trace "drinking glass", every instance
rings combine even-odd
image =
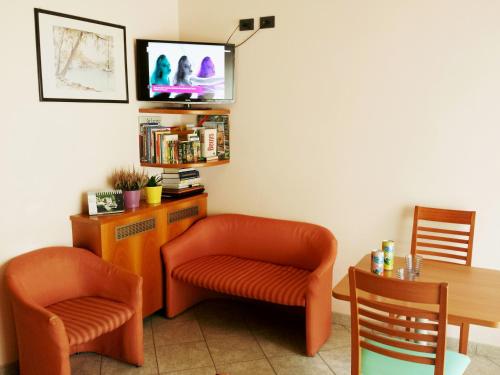
[[[422,256],[418,255],[412,255],[410,254],[405,256],[405,260],[406,268],[409,272],[414,273],[416,276],[420,276],[421,267],[423,262],[423,260]]]
[[[415,280],[415,275],[413,271],[405,268],[398,268],[396,272],[396,276],[398,279],[405,280],[409,280],[411,281]]]

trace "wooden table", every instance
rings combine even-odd
[[[461,329],[459,349],[460,353],[466,354],[468,339],[468,325],[473,324],[487,327],[500,328],[500,271],[441,262],[424,259],[421,272],[417,280],[426,282],[448,282],[449,287],[448,298],[448,322],[466,329]],[[342,300],[349,301],[349,285],[348,274],[334,287],[332,293],[333,297]],[[404,258],[396,256],[394,271],[384,271],[384,277],[395,277],[396,269],[404,266]],[[366,254],[355,267],[365,270],[371,270],[371,256]]]

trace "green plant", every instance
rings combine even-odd
[[[160,182],[162,181],[162,177],[159,175],[155,176],[150,176],[148,181],[146,185],[148,187],[155,187],[159,186]]]
[[[133,166],[132,170],[128,169],[120,169],[113,171],[111,178],[112,184],[115,189],[119,189],[125,191],[141,190],[148,182],[148,178],[144,171],[137,171]]]

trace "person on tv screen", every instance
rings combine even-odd
[[[187,56],[183,55],[178,62],[178,67],[177,71],[175,75],[173,84],[176,86],[192,86],[191,78],[191,74],[193,73],[191,64]],[[175,96],[176,99],[189,99],[192,94],[190,93],[181,93]]]
[[[155,69],[151,77],[150,84],[153,85],[165,85],[170,86],[170,81],[169,75],[171,72],[171,68],[170,63],[167,57],[163,54],[157,58],[156,63]],[[153,97],[159,99],[164,98],[168,98],[171,94],[167,92],[153,92]]]
[[[199,72],[197,76],[191,79],[192,83],[197,85],[203,87],[203,94],[199,96],[199,99],[213,99],[215,95],[216,91],[220,85],[224,83],[224,78],[216,75],[215,66],[212,60],[209,56],[205,56],[202,61]]]

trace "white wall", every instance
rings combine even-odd
[[[330,0],[256,0],[252,1],[216,0],[208,1],[184,0],[179,3],[181,39],[220,42],[226,39],[240,18],[276,15],[276,29],[261,31],[237,51],[237,101],[232,107],[232,158],[231,165],[204,170],[210,197],[210,212],[236,212],[309,221],[321,224],[331,229],[338,238],[339,251],[334,273],[335,282],[344,276],[348,268],[386,237],[396,240],[399,254],[408,253],[411,233],[412,208],[416,204],[478,211],[473,265],[500,269],[500,239],[498,235],[500,204],[500,150],[497,143],[500,138],[500,50],[498,42],[500,35],[500,2],[455,0],[364,1]],[[470,339],[500,345],[500,330],[473,328]],[[348,312],[347,304],[335,302],[334,310]],[[247,32],[232,39],[240,42]]]
[[[71,245],[70,215],[81,212],[81,195],[88,190],[107,187],[107,178],[115,167],[138,165],[137,130],[137,107],[135,85],[134,40],[138,38],[178,39],[178,15],[177,0],[109,1],[79,1],[47,0],[10,2],[2,0],[0,16],[0,33],[2,52],[0,63],[0,97],[1,109],[0,162],[2,174],[0,189],[1,214],[0,229],[0,365],[16,360],[16,353],[12,319],[6,298],[3,277],[5,262],[18,254],[49,245]],[[35,7],[113,23],[126,26],[128,75],[130,104],[72,103],[59,103],[39,102],[35,45],[34,12]]]

